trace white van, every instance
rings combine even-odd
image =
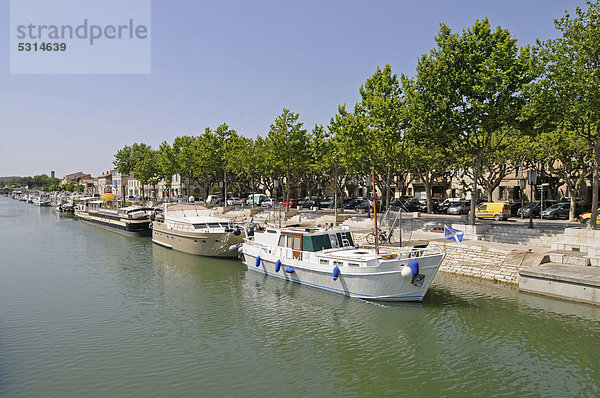
[[[244,203],[248,206],[249,205],[261,205],[262,202],[266,199],[267,199],[267,195],[263,194],[253,193],[248,196],[246,202]]]
[[[212,205],[215,204],[219,196],[217,195],[208,195],[208,196],[205,203],[208,205]]]

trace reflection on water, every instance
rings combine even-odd
[[[599,396],[600,318],[598,308],[523,294],[510,287],[439,273],[423,303],[377,303],[353,299],[246,271],[239,261],[201,258],[154,245],[149,239],[127,237],[56,215],[51,210],[0,198],[0,239],[4,255],[0,269],[0,396],[138,396],[245,395],[328,396],[332,395],[455,396],[527,395],[542,396]]]

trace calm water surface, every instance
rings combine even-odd
[[[81,223],[44,208],[0,197],[0,397],[39,397],[319,396],[600,396],[600,308],[520,294],[515,289],[468,279],[439,275],[423,303],[382,305],[344,297],[248,273],[239,261],[207,259],[174,252],[151,243],[148,238],[131,238]]]

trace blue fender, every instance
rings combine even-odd
[[[285,268],[285,272],[290,273],[294,273],[295,271],[295,269],[294,268],[290,266],[291,267],[287,267]]]
[[[260,266],[261,258],[262,257],[258,256],[256,257],[255,266],[258,267]]]
[[[417,260],[413,260],[411,264],[411,270],[413,275],[415,276],[419,274],[419,264]]]
[[[279,272],[281,268],[282,262],[281,264],[281,260],[278,259],[275,265],[275,272]]]
[[[340,274],[340,270],[337,265],[333,268],[332,276],[334,281],[335,281],[339,278]]]

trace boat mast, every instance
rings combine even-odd
[[[374,224],[375,240],[376,250],[376,254],[379,254],[378,234],[377,225],[377,216],[376,201],[375,180],[374,169],[372,169],[372,182],[373,198],[373,202]]]

